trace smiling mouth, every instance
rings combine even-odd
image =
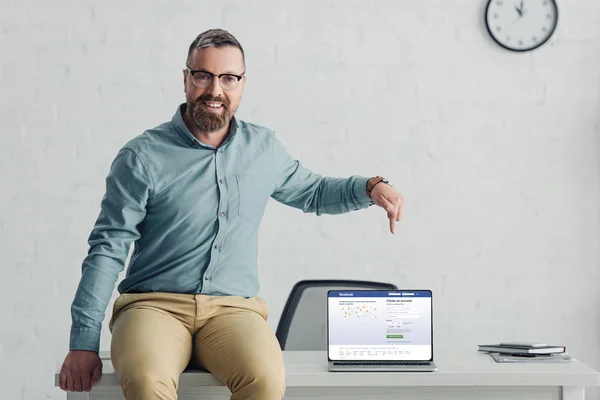
[[[223,107],[223,105],[222,103],[210,102],[203,102],[204,105],[209,108],[214,109],[219,109]]]

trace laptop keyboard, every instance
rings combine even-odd
[[[372,361],[361,361],[359,362],[333,362],[333,365],[338,366],[425,366],[430,365],[430,362],[420,361],[384,361],[380,362]]]

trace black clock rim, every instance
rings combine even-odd
[[[558,25],[559,15],[559,9],[556,0],[547,0],[552,2],[555,10],[555,16],[552,30],[543,41],[532,47],[522,49],[518,49],[510,47],[504,44],[497,39],[494,35],[488,23],[488,17],[489,8],[492,2],[498,0],[488,0],[485,11],[484,16],[484,21],[487,31],[489,35],[494,41],[498,45],[507,50],[514,52],[526,52],[534,50],[540,47],[549,41],[549,40],[554,34]]]

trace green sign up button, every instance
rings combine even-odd
[[[403,335],[401,334],[391,334],[393,335],[388,335],[385,337],[390,338],[403,338]]]

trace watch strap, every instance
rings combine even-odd
[[[377,184],[382,183],[382,182],[387,184],[388,181],[384,178],[380,176],[376,176],[376,177],[369,179],[366,184],[366,190],[369,197],[371,196],[371,193],[373,189]]]

